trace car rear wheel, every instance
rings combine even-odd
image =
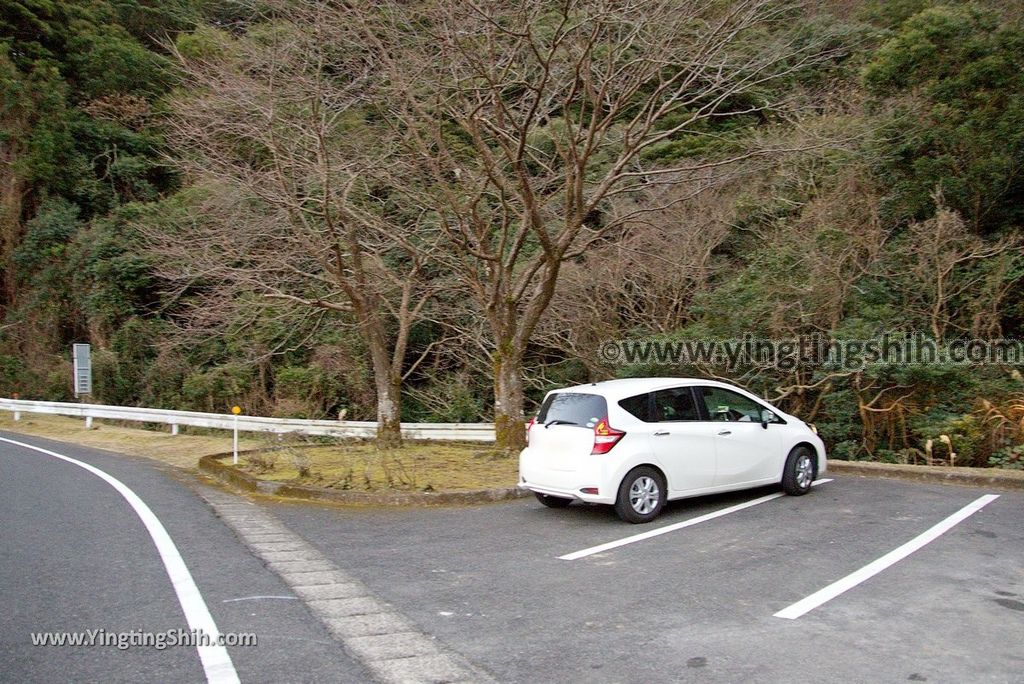
[[[629,472],[620,484],[615,507],[616,512],[622,520],[636,524],[649,522],[659,515],[667,498],[667,489],[662,475],[656,469],[646,466],[640,466]]]
[[[534,492],[535,496],[540,503],[549,508],[565,508],[573,501],[571,499],[543,494],[538,492]]]
[[[816,470],[814,454],[812,450],[805,446],[797,446],[790,452],[785,465],[782,481],[783,490],[790,495],[797,496],[806,494],[810,489],[815,478]]]

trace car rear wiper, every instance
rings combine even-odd
[[[552,425],[579,425],[578,423],[571,421],[559,419],[553,419],[543,424],[545,428],[547,428]]]

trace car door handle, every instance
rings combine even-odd
[[[731,431],[729,430],[723,430],[717,433],[720,436],[726,436],[731,435]]]
[[[654,436],[666,436],[670,434],[670,432],[668,431],[658,431],[653,433]]]

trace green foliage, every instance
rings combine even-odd
[[[46,272],[65,260],[69,241],[81,229],[83,224],[79,219],[79,208],[66,200],[57,199],[44,202],[36,216],[26,223],[24,237],[13,257],[15,263],[26,277],[37,276],[41,271]],[[47,280],[53,280],[53,276],[40,276]]]
[[[148,368],[158,354],[154,344],[165,326],[162,322],[137,318],[132,318],[119,327],[113,337],[109,348],[101,348],[94,351],[94,392],[97,399],[103,403],[118,405],[138,405],[147,393]]]
[[[412,422],[476,422],[481,420],[484,414],[485,404],[472,378],[463,372],[444,376],[429,376],[423,387],[412,393],[404,402],[402,420]]]
[[[136,319],[153,311],[155,297],[150,265],[138,256],[138,245],[118,207],[129,202],[150,202],[175,189],[178,180],[164,165],[162,143],[152,113],[155,101],[173,85],[175,74],[160,44],[169,34],[187,27],[197,13],[189,0],[152,3],[133,0],[96,0],[86,3],[57,0],[22,0],[0,4],[0,133],[0,144],[5,148],[4,194],[0,201],[2,238],[0,304],[7,333],[0,336],[0,354],[25,360],[19,372],[4,367],[3,384],[16,383],[37,396],[66,397],[67,376],[58,383],[50,359],[67,354],[69,343],[92,340],[99,364],[111,372],[99,381],[103,395],[131,403],[139,400],[146,353],[118,340],[132,336]]]
[[[837,460],[852,461],[861,460],[864,455],[863,447],[859,441],[855,440],[845,440],[835,444],[829,453],[829,457]]]
[[[988,461],[989,466],[994,467],[1020,470],[1024,470],[1024,444],[1019,445],[1008,446],[1001,449],[991,456]]]
[[[158,304],[155,279],[152,273],[152,265],[141,249],[141,241],[130,223],[141,215],[140,207],[129,205],[117,211],[108,218],[94,221],[88,229],[79,233],[75,245],[75,266],[74,281],[83,303],[83,308],[94,328],[108,333],[114,331],[126,320],[156,308]]]
[[[952,79],[956,79],[964,65],[990,52],[988,35],[995,31],[998,25],[996,15],[983,12],[978,7],[938,6],[916,14],[903,23],[898,33],[877,50],[872,61],[864,71],[865,84],[875,94],[894,94],[915,86],[924,86],[933,93]]]
[[[144,228],[159,227],[187,242],[203,217],[204,187],[179,187],[180,180],[167,166],[160,117],[164,97],[180,85],[167,42],[188,59],[237,60],[244,37],[261,42],[287,38],[288,25],[258,20],[253,4],[187,0],[13,0],[0,4],[0,139],[6,155],[0,178],[13,191],[0,198],[2,277],[0,284],[0,393],[52,400],[71,399],[69,343],[93,342],[96,398],[104,402],[225,412],[234,404],[278,416],[374,418],[375,396],[365,348],[344,316],[316,326],[283,307],[267,307],[257,292],[238,292],[239,309],[217,331],[197,330],[183,337],[175,324],[187,322],[193,295],[208,285],[200,276],[184,290],[169,291],[157,272],[168,265],[148,251]],[[714,119],[646,149],[643,161],[665,165],[747,151],[755,137],[770,145],[817,126],[870,132],[871,143],[794,158],[744,189],[727,240],[714,248],[709,279],[687,308],[685,327],[656,331],[666,339],[781,337],[816,331],[837,339],[862,339],[893,330],[922,329],[927,323],[907,302],[923,285],[912,268],[915,240],[907,225],[934,216],[934,190],[967,222],[971,239],[1020,233],[1024,212],[1024,27],[995,3],[960,3],[925,0],[864,0],[850,4],[842,22],[825,14],[791,15],[808,43],[830,35],[855,46],[851,52],[773,85],[804,104],[797,125],[758,109],[757,93],[727,105],[746,114]],[[814,421],[835,458],[920,462],[925,443],[949,436],[960,464],[1024,468],[1024,448],[969,411],[981,397],[996,403],[1021,389],[1006,369],[891,365],[860,369],[800,368],[799,376],[776,369],[741,368],[733,378],[766,395],[797,381],[809,390],[787,394],[782,405]],[[487,419],[492,401],[486,370],[448,350],[455,359],[429,354],[408,381],[402,420],[459,422]],[[956,328],[970,330],[992,291],[1006,290],[993,324],[1006,337],[1024,337],[1024,266],[1019,260],[985,259],[952,272],[950,281],[979,283],[948,303]],[[593,360],[530,347],[528,401],[538,402],[547,388],[594,380]],[[559,165],[555,142],[565,138],[565,120],[555,111],[528,141],[538,157]],[[373,144],[375,128],[393,123],[354,108],[340,129],[350,143]],[[412,330],[408,365],[450,333],[439,323],[421,323]],[[369,182],[359,188],[378,210],[416,219],[418,211]],[[438,130],[458,156],[472,154],[467,133],[446,121]],[[258,171],[267,157],[257,142],[236,151]],[[664,365],[615,368],[621,376],[664,375]],[[859,239],[876,220],[882,227],[878,244],[864,248]],[[770,31],[752,38],[749,49],[773,45]],[[666,131],[690,114],[681,110],[658,125]],[[550,28],[542,22],[537,39],[548,40]],[[861,410],[880,393],[876,411]]]
[[[896,29],[905,21],[933,4],[933,0],[869,0],[863,4],[858,13],[860,18],[882,28],[889,29]]]
[[[144,364],[141,394],[138,399],[138,405],[157,408],[180,409],[186,405],[182,390],[185,380],[194,368],[182,354],[171,351],[162,350],[151,360]]]
[[[13,166],[35,195],[56,194],[80,205],[84,218],[107,210],[123,199],[151,199],[156,193],[170,188],[171,177],[155,170],[159,165],[155,138],[144,129],[144,105],[167,90],[174,79],[167,58],[144,46],[116,21],[117,14],[107,2],[81,3],[55,2],[25,2],[10,6],[4,16],[11,38],[0,42],[0,73],[4,86],[4,117],[0,117],[0,136],[18,139],[23,146]],[[121,10],[137,5],[129,2],[118,5]]]
[[[941,411],[933,411],[917,417],[913,421],[913,425],[922,442],[931,439],[943,458],[947,457],[945,445],[941,443],[940,437],[944,435],[950,439],[956,456],[956,464],[964,466],[984,466],[987,460],[986,448],[987,432],[979,420],[971,414],[952,414]]]
[[[183,57],[190,59],[211,59],[223,54],[231,39],[228,33],[220,29],[209,26],[200,26],[196,30],[181,34],[176,38],[175,47]]]
[[[169,62],[165,58],[140,44],[120,26],[107,24],[99,27],[94,31],[80,33],[69,39],[67,47],[67,68],[74,76],[75,93],[78,98],[91,100],[110,93],[127,93],[145,96],[153,96],[164,92],[170,84]]]
[[[230,363],[203,370],[195,371],[185,378],[182,385],[182,393],[186,406],[192,410],[223,413],[227,413],[233,405],[245,406],[247,398],[255,382],[255,374],[252,366],[242,363]]]
[[[1024,222],[1024,176],[1019,171],[1024,163],[1024,26],[1001,23],[999,15],[975,5],[942,5],[924,10],[903,22],[898,33],[879,48],[863,72],[864,84],[873,95],[893,101],[893,114],[879,133],[880,177],[893,189],[891,210],[895,219],[923,219],[935,210],[930,195],[939,187],[950,206],[960,212],[974,229],[987,232]]]
[[[328,373],[321,367],[314,365],[289,365],[278,369],[275,373],[275,403],[274,415],[282,417],[305,418],[323,418],[328,416],[328,410],[334,407],[342,390],[341,379]]]

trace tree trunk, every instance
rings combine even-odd
[[[400,447],[402,443],[400,420],[401,412],[401,395],[400,384],[391,380],[387,375],[375,373],[375,382],[377,398],[377,447],[387,449]]]
[[[400,447],[402,443],[400,420],[401,412],[401,377],[393,369],[386,338],[381,332],[376,320],[369,320],[364,323],[365,338],[368,343],[373,371],[377,402],[377,447],[386,449]]]
[[[514,348],[511,343],[500,343],[494,357],[495,428],[496,436],[496,444],[499,449],[509,451],[518,451],[526,445],[523,408],[524,400],[522,373],[522,353]]]

